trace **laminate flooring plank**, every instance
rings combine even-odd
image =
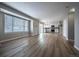
[[[64,38],[61,34],[57,33],[44,33],[39,35],[26,38],[23,38],[19,39],[6,42],[1,43],[0,48],[0,56],[3,57],[1,56],[8,57],[72,57],[79,56],[79,51],[76,50],[69,42],[69,41]]]

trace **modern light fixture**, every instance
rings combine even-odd
[[[66,8],[67,8],[69,12],[75,12],[76,11],[75,8],[69,7],[71,6],[66,6]]]
[[[75,12],[75,8],[71,8],[70,11],[71,12]]]

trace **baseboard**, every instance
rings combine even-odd
[[[65,38],[67,41],[68,39],[68,38],[64,36],[62,37]]]
[[[4,40],[0,40],[0,44],[1,43],[14,40],[17,39],[25,37],[26,36],[19,36],[21,37],[17,37]]]
[[[79,49],[75,44],[74,47],[75,48],[79,51]]]
[[[32,36],[21,36],[8,39],[4,40],[0,40],[0,43],[6,42],[18,39],[26,37],[33,37],[38,35],[32,35],[34,36],[30,35]]]
[[[68,38],[64,37],[66,38],[64,39],[68,41]]]

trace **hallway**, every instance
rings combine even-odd
[[[24,57],[28,56],[35,57],[71,57],[78,56],[77,52],[78,54],[77,50],[68,43],[63,36],[57,33],[44,33],[40,34],[38,37],[38,35],[30,37],[24,38],[19,39],[15,40],[2,43],[0,47],[0,56],[12,56],[13,57],[14,56],[19,57],[24,56]]]

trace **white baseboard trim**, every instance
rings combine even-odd
[[[0,40],[0,44],[1,43],[14,40],[17,39],[24,37],[26,36],[19,36],[21,37],[17,37],[4,40]]]
[[[74,47],[75,48],[79,51],[79,46],[78,48],[75,44]]]
[[[6,39],[2,40],[0,40],[0,44],[1,43],[14,40],[19,39],[25,37],[32,37],[37,35],[29,36],[24,35],[26,36],[21,36],[13,38],[8,39],[4,40]]]
[[[63,36],[67,41],[68,39],[68,38],[64,36]]]

